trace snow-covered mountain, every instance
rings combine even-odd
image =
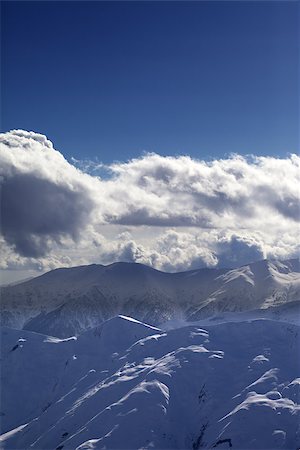
[[[91,449],[259,449],[298,449],[300,441],[300,408],[299,325],[269,320],[230,322],[207,326],[191,325],[167,331],[155,328],[120,315],[77,337],[63,340],[24,330],[3,329],[1,340],[1,388],[1,422],[3,434],[0,438],[2,449],[84,450]]]
[[[298,310],[300,295],[300,278],[299,259],[282,262],[265,260],[231,270],[217,269],[204,269],[178,273],[164,273],[140,264],[128,263],[116,263],[108,266],[94,265],[54,270],[34,279],[15,285],[1,288],[2,324],[10,327],[35,331],[62,337],[77,335],[83,331],[93,327],[118,314],[128,315],[153,325],[158,325],[167,321],[181,319],[193,321],[226,313],[259,310],[261,314],[266,310],[280,317]]]

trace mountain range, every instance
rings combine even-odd
[[[96,265],[57,269],[25,282],[1,288],[1,324],[13,328],[25,329],[63,338],[81,333],[100,324],[104,321],[119,314],[130,316],[154,326],[170,321],[182,320],[192,322],[207,318],[217,318],[221,313],[257,311],[262,317],[266,313],[283,318],[287,315],[296,317],[300,299],[300,267],[299,260],[295,259],[281,262],[264,260],[230,270],[222,269],[203,269],[177,273],[164,273],[144,265],[133,263],[115,263],[108,266]]]

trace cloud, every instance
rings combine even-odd
[[[194,160],[189,157],[167,157],[152,154],[131,161],[112,165],[111,169],[115,175],[112,181],[107,184],[107,191],[114,202],[116,195],[123,200],[123,207],[106,216],[108,221],[129,225],[184,226],[196,226],[206,228],[219,228],[241,226],[249,228],[257,226],[257,220],[262,222],[262,216],[268,213],[273,214],[273,219],[285,219],[297,222],[299,218],[299,158],[295,155],[285,159],[279,159],[267,157],[254,157],[248,160],[236,154],[225,160],[216,160],[210,163]],[[128,187],[124,196],[124,186]]]
[[[46,268],[63,262],[68,265],[93,262],[109,263],[118,260],[141,262],[165,270],[183,270],[189,268],[238,265],[267,256],[285,258],[296,254],[299,231],[299,173],[300,158],[295,154],[285,158],[232,156],[228,158],[207,162],[185,157],[165,157],[155,154],[147,154],[140,158],[105,166],[98,161],[94,162],[67,161],[45,136],[32,132],[15,130],[0,135],[1,226],[2,244],[12,266],[31,264]],[[108,228],[118,230],[115,236],[105,236]],[[95,174],[106,173],[103,179]]]
[[[1,200],[1,219],[2,233],[7,242],[15,246],[16,251],[21,255],[33,257],[42,256],[50,249],[54,241],[59,242],[63,234],[69,234],[75,241],[79,236],[79,234],[89,219],[89,214],[92,208],[92,202],[82,191],[70,189],[62,185],[58,185],[50,181],[27,174],[17,174],[10,178],[4,179],[2,183]]]
[[[206,267],[213,267],[217,265],[218,259],[213,250],[211,245],[197,233],[179,232],[175,230],[167,230],[162,236],[157,239],[155,247],[157,253],[162,258],[158,260],[162,269],[166,271],[182,271],[188,269],[196,269]]]
[[[1,164],[1,232],[6,241],[14,247],[16,252],[23,256],[32,257],[44,256],[51,248],[54,242],[59,243],[62,237],[69,235],[73,240],[77,240],[88,221],[94,205],[89,187],[84,182],[87,176],[80,173],[74,168],[57,152],[53,148],[51,143],[43,136],[21,131],[2,135],[0,152]]]
[[[232,234],[234,235],[223,237],[217,240],[216,247],[216,252],[218,256],[218,265],[221,267],[235,267],[247,264],[248,263],[263,259],[266,257],[262,244],[253,238],[249,237],[247,238],[239,236]]]
[[[0,264],[0,270],[23,270],[46,271],[54,269],[58,267],[69,267],[75,264],[74,263],[70,257],[62,253],[55,254],[52,248],[52,251],[43,257],[25,257],[17,253],[11,246],[7,245],[6,241],[0,235],[0,251],[1,255]],[[75,262],[76,266],[78,264],[84,264],[88,263],[79,257]]]

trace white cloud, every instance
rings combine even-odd
[[[236,265],[266,256],[285,258],[296,255],[299,230],[299,172],[300,158],[294,155],[281,159],[270,157],[258,157],[244,158],[238,155],[210,162],[195,160],[188,157],[163,157],[153,153],[124,163],[116,163],[106,168],[107,176],[103,179],[94,175],[93,164],[88,162],[89,175],[83,169],[87,165],[76,162],[78,169],[63,157],[46,137],[33,132],[18,130],[0,135],[1,222],[2,246],[5,250],[7,267],[34,267],[51,268],[55,266],[94,262],[108,263],[116,260],[137,261],[165,270],[181,270],[203,266]],[[118,228],[119,234],[113,238],[104,236],[107,225]],[[94,168],[104,170],[103,165],[97,161]]]
[[[271,220],[280,222],[288,220],[298,221],[299,217],[299,157],[295,155],[285,159],[279,159],[267,157],[259,157],[248,160],[237,155],[225,160],[216,160],[210,163],[194,160],[188,157],[164,157],[157,155],[147,155],[142,158],[125,163],[114,164],[111,168],[116,176],[106,184],[107,192],[116,207],[111,213],[107,213],[108,220],[129,225],[138,225],[142,224],[174,226],[195,226],[211,228],[241,227],[256,228],[259,223],[269,223],[268,213],[272,215]],[[119,208],[120,199],[123,201]],[[128,187],[124,193],[124,186]]]

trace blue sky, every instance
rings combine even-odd
[[[2,131],[19,128],[46,134],[67,158],[73,156],[78,159],[96,158],[107,163],[117,159],[122,161],[138,156],[144,151],[153,151],[163,155],[188,154],[195,158],[218,158],[231,153],[283,156],[298,150],[299,2],[2,2],[2,98]]]

